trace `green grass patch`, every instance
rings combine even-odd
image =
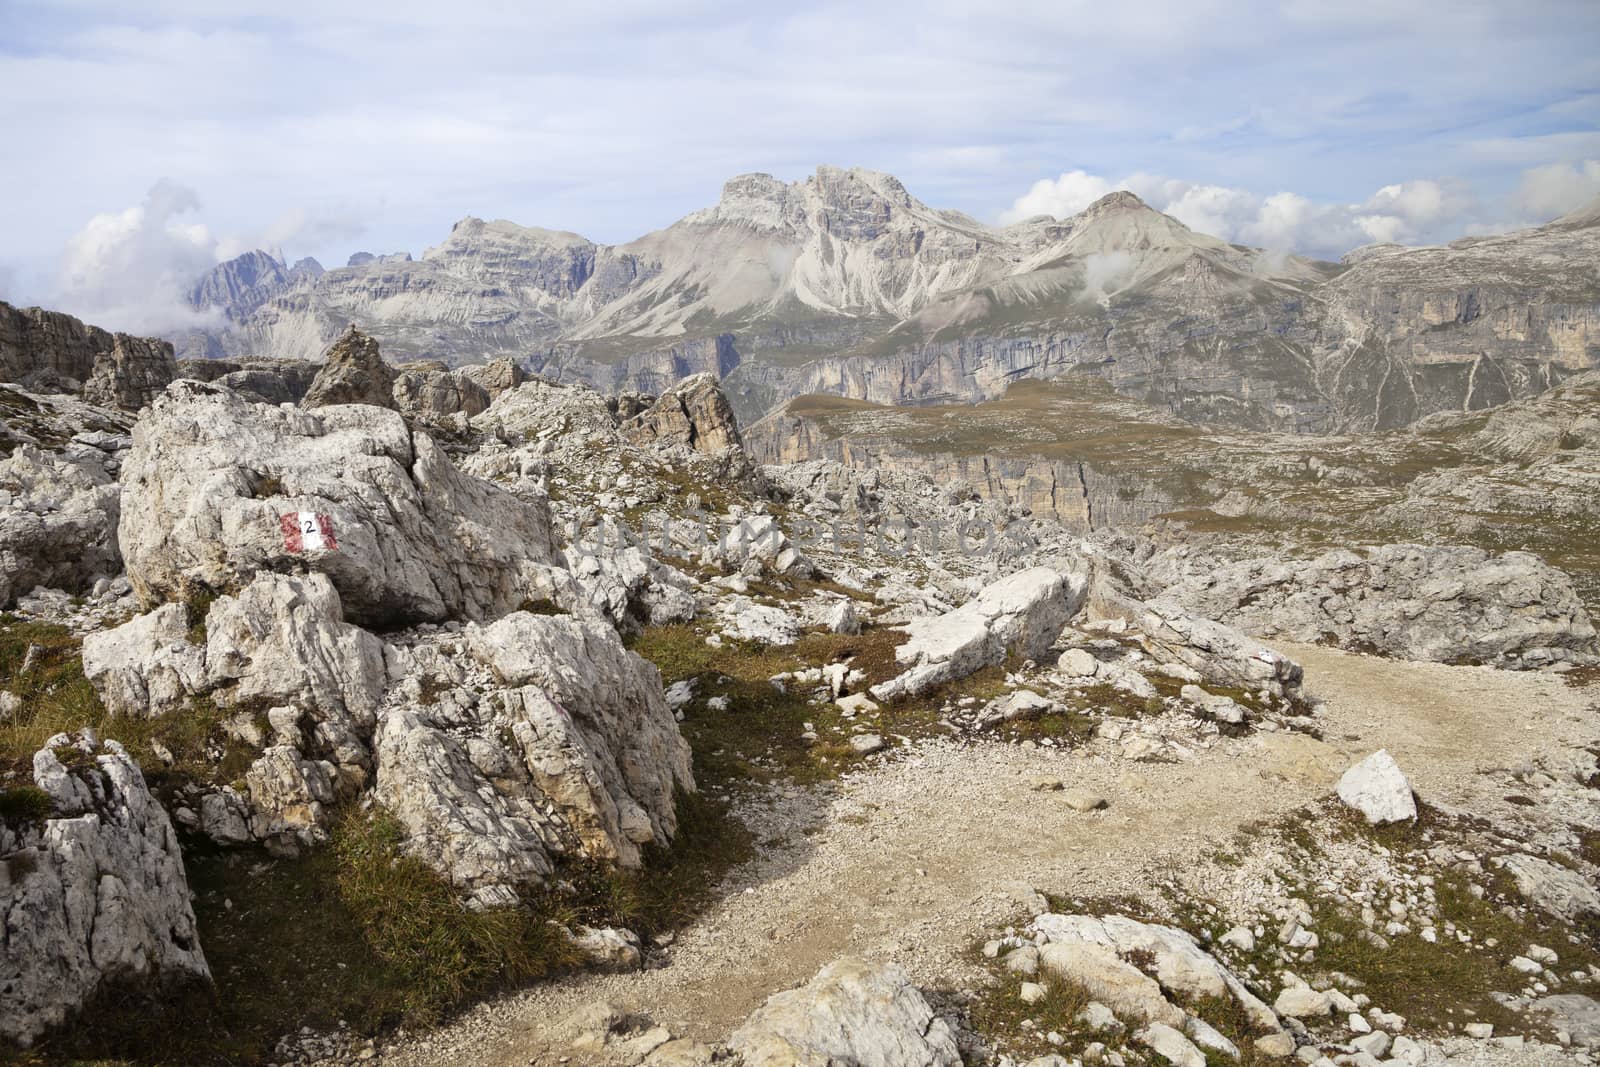
[[[511,908],[476,911],[463,906],[454,888],[432,868],[401,850],[405,832],[391,816],[349,812],[336,829],[332,846],[338,896],[375,957],[385,965],[399,1009],[410,1021],[433,1022],[447,1009],[472,996],[544,976],[581,961],[556,924],[570,921],[570,914],[547,896],[538,909]]]
[[[682,729],[693,750],[697,781],[713,789],[786,778],[802,783],[825,781],[860,763],[862,758],[848,747],[848,737],[857,730],[918,736],[935,730],[942,702],[962,693],[1003,692],[1003,672],[988,670],[913,700],[884,705],[877,711],[846,721],[833,701],[810,702],[815,687],[793,683],[781,691],[769,681],[775,675],[846,661],[866,675],[862,690],[898,674],[893,652],[906,636],[897,629],[866,627],[861,634],[806,633],[793,646],[775,647],[723,638],[719,647],[706,644],[706,632],[690,624],[648,627],[630,640],[632,649],[657,666],[665,683],[696,679],[696,699],[686,709]],[[710,697],[727,697],[727,708],[712,709]],[[805,740],[806,722],[815,726],[816,742]]]
[[[48,817],[53,808],[53,800],[43,790],[31,785],[18,785],[0,791],[0,823],[16,826],[41,822]]]
[[[0,723],[0,785],[31,780],[32,755],[52,736],[92,727],[102,738],[120,741],[141,767],[152,789],[164,796],[177,786],[191,780],[226,783],[240,778],[258,753],[226,735],[219,724],[239,713],[258,713],[261,709],[243,706],[221,707],[208,698],[193,700],[188,706],[154,718],[111,717],[82,672],[81,641],[63,627],[0,616],[0,687],[21,697],[21,709],[8,720]],[[57,756],[65,762],[87,758],[75,749],[60,749]],[[157,754],[157,745],[174,758],[170,767]]]
[[[443,877],[402,850],[402,828],[386,813],[345,812],[334,828],[332,844],[297,859],[274,859],[258,848],[221,850],[200,838],[185,839],[184,853],[201,939],[216,982],[214,992],[177,988],[156,996],[123,997],[83,1016],[90,1025],[69,1027],[35,1050],[41,1064],[106,1056],[137,1063],[225,1065],[264,1063],[278,1037],[304,1026],[329,1032],[345,1021],[356,1034],[376,1034],[397,1024],[430,1025],[486,995],[532,982],[582,964],[580,957],[556,924],[625,925],[646,937],[678,928],[704,909],[721,877],[753,854],[752,835],[720,803],[700,795],[678,795],[678,834],[671,849],[650,847],[640,871],[619,871],[586,862],[561,866],[545,893],[530,891],[526,906],[480,912],[469,911]]]

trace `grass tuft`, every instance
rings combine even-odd
[[[21,785],[0,791],[0,822],[15,827],[41,822],[47,818],[53,809],[53,802],[48,794],[43,790],[31,785]]]

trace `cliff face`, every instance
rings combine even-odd
[[[166,341],[111,333],[64,314],[36,308],[19,309],[0,302],[0,382],[14,383],[39,393],[81,392],[93,403],[135,411],[176,376],[172,345]]]
[[[1107,461],[1107,440],[1097,439],[1079,445],[1032,424],[1061,402],[1061,410],[1087,415],[1096,403],[1106,403],[1099,416],[1107,427],[1130,414],[1126,402],[1062,397],[1040,386],[980,408],[894,410],[810,396],[748,428],[744,434],[747,451],[760,463],[792,464],[825,458],[854,468],[923,475],[946,487],[951,498],[975,498],[999,504],[1009,513],[1050,519],[1078,532],[1142,524],[1160,513],[1201,503],[1203,495],[1194,490],[1192,479],[1155,453],[1147,463]],[[1134,414],[1126,423],[1129,442],[1186,435],[1176,423],[1142,421]],[[1110,392],[1089,382],[1092,397]]]
[[[820,392],[890,404],[997,399],[1011,381],[1092,372],[1120,393],[1189,419],[1244,428],[1313,433],[1396,428],[1436,411],[1476,410],[1536,393],[1600,362],[1600,230],[1591,211],[1518,233],[1425,249],[1370,248],[1339,265],[1265,253],[1195,232],[1125,193],[1111,194],[1069,220],[1037,219],[1002,229],[920,203],[889,175],[824,167],[802,182],[749,174],[727,182],[718,204],[623,246],[603,246],[574,234],[469,218],[420,258],[362,255],[327,273],[290,270],[264,254],[221,267],[199,291],[231,325],[181,340],[183,354],[315,358],[353,322],[372,333],[395,361],[436,358],[453,365],[511,357],[537,372],[603,388],[660,392],[696,372],[722,375],[741,418],[750,422],[794,397]]]
[[[16,308],[0,302],[0,380],[30,385],[43,374],[80,383],[90,376],[97,355],[112,350],[113,334],[65,314],[36,308]]]

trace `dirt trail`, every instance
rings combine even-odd
[[[1306,666],[1308,690],[1325,701],[1317,718],[1324,741],[1299,734],[1259,734],[1247,740],[1222,740],[1176,764],[1136,764],[1085,750],[1067,753],[999,745],[933,745],[844,781],[833,794],[782,790],[749,817],[767,842],[761,858],[739,873],[728,897],[676,938],[667,967],[621,976],[593,975],[537,988],[482,1006],[451,1025],[384,1056],[392,1064],[526,1064],[580,1056],[551,1035],[554,1025],[581,1004],[604,998],[650,1014],[677,1035],[716,1041],[773,992],[801,983],[827,962],[847,952],[896,960],[926,984],[966,977],[965,955],[986,926],[1012,916],[1032,888],[1095,895],[1138,893],[1189,857],[1219,844],[1244,823],[1277,815],[1324,794],[1352,759],[1386,746],[1426,799],[1470,808],[1488,770],[1518,766],[1543,750],[1593,741],[1596,691],[1571,689],[1554,676],[1387,661],[1308,646],[1280,645]],[[1096,791],[1111,801],[1108,810],[1086,815],[1069,809],[1059,792],[1037,792],[1032,781],[1042,775]]]

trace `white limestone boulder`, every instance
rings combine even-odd
[[[1046,566],[1019,571],[988,585],[962,607],[938,616],[913,620],[904,627],[910,636],[895,652],[903,673],[873,688],[873,695],[881,701],[916,694],[1003,661],[1011,654],[1042,660],[1065,625],[1081,607],[1087,581],[1080,575],[1064,574]]]
[[[1341,801],[1362,813],[1370,824],[1377,825],[1413,820],[1418,814],[1411,784],[1387,750],[1380,749],[1348,769],[1338,782],[1337,793]]]
[[[118,534],[131,583],[147,606],[187,599],[196,588],[228,593],[263,571],[324,573],[338,589],[347,619],[367,625],[498,617],[529,600],[553,595],[552,543],[548,509],[459,472],[426,434],[412,433],[399,413],[365,404],[334,405],[311,411],[253,403],[221,386],[184,380],[172,384],[137,424],[122,471],[122,508]]]
[[[47,453],[25,443],[0,460],[0,609],[9,606],[15,598],[40,585],[78,593],[98,576],[114,576],[121,568],[116,532],[120,499],[118,487],[100,463],[66,453]]]
[[[400,820],[408,835],[407,848],[468,892],[502,887],[512,892],[546,878],[557,855],[581,856],[638,868],[647,844],[668,845],[676,832],[675,794],[694,789],[689,750],[667,705],[656,669],[623,646],[614,629],[600,620],[516,612],[488,626],[470,626],[461,637],[391,650],[390,673],[396,680],[380,713],[376,741],[376,798]]]
[[[1189,667],[1210,683],[1256,691],[1263,689],[1277,696],[1298,696],[1304,678],[1300,664],[1230,626],[1197,616],[1170,602],[1158,600],[1147,603],[1137,617],[1145,650],[1160,662],[1173,662]]]
[[[827,966],[803,987],[773,995],[732,1034],[727,1043],[746,1067],[957,1067],[962,1062],[951,1026],[937,1016],[901,968],[848,956]]]
[[[0,943],[0,1038],[26,1046],[54,1027],[68,1024],[96,994],[112,987],[154,997],[180,983],[210,983],[210,972],[200,944],[178,841],[166,813],[149,792],[139,768],[116,741],[99,742],[88,732],[55,736],[33,757],[33,782],[49,796],[52,809],[43,820],[0,820],[0,824]]]

